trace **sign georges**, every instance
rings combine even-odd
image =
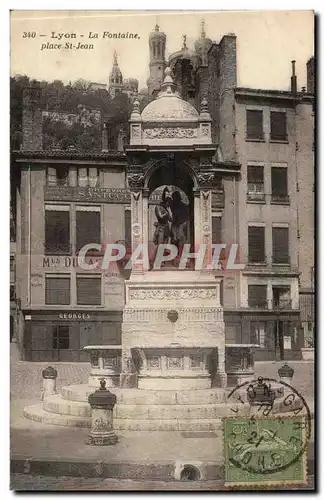
[[[71,319],[76,320],[90,320],[91,318],[91,313],[87,313],[83,312],[84,313],[78,312],[60,312],[58,315],[58,319],[71,320]]]

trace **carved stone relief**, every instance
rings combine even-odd
[[[174,127],[163,127],[159,128],[145,129],[144,135],[146,138],[153,139],[176,138],[192,138],[197,136],[197,129]]]
[[[216,289],[173,289],[163,288],[157,289],[153,289],[139,290],[135,290],[129,289],[128,295],[130,299],[139,300],[145,300],[152,299],[163,300],[186,299],[211,299],[217,297]]]

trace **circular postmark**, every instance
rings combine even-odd
[[[227,396],[228,402],[232,404],[233,417],[226,419],[225,445],[228,462],[233,466],[252,474],[272,474],[284,470],[300,461],[305,455],[309,439],[311,435],[311,412],[304,398],[294,387],[283,381],[277,381],[276,379],[260,377],[251,381],[244,382],[233,389]]]

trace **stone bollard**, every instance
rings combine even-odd
[[[100,382],[100,388],[89,395],[88,400],[92,410],[92,421],[91,430],[86,444],[95,445],[99,445],[103,446],[116,444],[118,441],[117,435],[113,432],[113,409],[116,402],[116,396],[108,390],[106,388],[106,382],[104,378]]]
[[[281,382],[287,383],[287,384],[291,385],[292,380],[294,373],[294,369],[291,367],[286,363],[282,366],[282,367],[278,369],[278,374]],[[284,391],[285,393],[291,390],[287,387],[284,387]]]
[[[43,389],[41,397],[42,402],[46,397],[57,393],[56,388],[57,370],[51,366],[48,366],[47,368],[42,371],[43,381]]]

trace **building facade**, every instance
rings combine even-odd
[[[168,63],[172,69],[178,93],[202,114],[201,104],[206,98],[210,114],[213,147],[203,160],[217,171],[212,190],[213,243],[239,244],[239,260],[245,267],[239,271],[220,270],[215,273],[223,279],[221,291],[227,344],[253,343],[258,345],[256,360],[301,359],[301,350],[313,329],[313,271],[314,267],[313,198],[313,142],[314,130],[313,115],[314,97],[312,88],[299,90],[293,64],[290,90],[280,91],[241,88],[237,86],[236,36],[232,34],[225,35],[218,44],[208,38],[203,24],[200,36],[191,50],[184,39],[182,50],[170,55]],[[23,117],[23,148],[13,153],[13,168],[19,173],[17,187],[16,297],[19,306],[17,335],[23,358],[27,360],[85,360],[82,348],[88,344],[120,344],[121,318],[124,305],[124,281],[128,277],[121,268],[87,271],[77,267],[77,254],[86,243],[104,244],[130,240],[130,196],[125,179],[126,170],[131,168],[120,144],[119,151],[108,151],[107,128],[103,129],[103,153],[86,154],[75,151],[42,151],[37,91],[30,89],[26,95]],[[165,66],[166,35],[156,27],[149,37],[150,72],[148,89],[152,100],[162,84]],[[119,91],[124,82],[116,59],[109,84]],[[154,207],[162,193],[154,193],[149,200],[151,237],[154,232]],[[97,253],[88,257],[93,265],[102,256]]]

